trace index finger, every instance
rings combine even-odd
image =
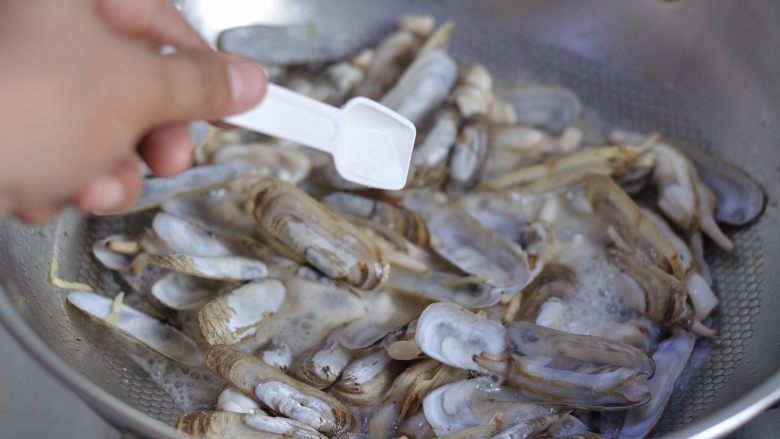
[[[163,45],[171,45],[181,49],[210,49],[209,45],[185,19],[177,9],[167,0],[98,0],[98,9],[105,19],[117,30],[127,35],[147,39]]]

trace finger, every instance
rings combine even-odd
[[[18,210],[12,211],[12,215],[14,216],[23,222],[34,225],[42,225],[52,220],[58,214],[62,207],[38,207],[36,208],[23,208]]]
[[[154,131],[144,139],[139,147],[139,153],[149,167],[156,176],[165,177],[178,174],[192,165],[192,139],[189,127],[185,124],[178,124]]]
[[[149,112],[155,119],[152,123],[165,122],[169,123],[182,122],[199,119],[210,120],[247,110],[258,104],[265,94],[268,79],[263,69],[256,63],[236,56],[199,51],[183,52],[163,57],[156,56],[152,63],[156,72],[141,79],[152,81],[148,86],[155,101],[156,112]]]
[[[192,27],[169,0],[98,0],[98,10],[102,15],[115,29],[124,34],[147,39],[160,44],[169,44],[181,49],[208,49],[209,45]]]
[[[96,179],[87,184],[75,198],[74,203],[79,209],[90,212],[104,214],[118,212],[132,204],[140,195],[142,184],[141,176],[137,160],[134,156],[125,162],[110,174]]]

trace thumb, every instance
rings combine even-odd
[[[156,97],[158,102],[155,124],[187,121],[199,119],[211,120],[248,110],[258,104],[266,93],[267,77],[263,69],[255,62],[235,56],[206,51],[188,51],[165,56],[157,56],[158,75],[151,75],[156,79],[152,90],[157,90]]]

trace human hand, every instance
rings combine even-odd
[[[250,61],[213,52],[167,0],[19,0],[0,3],[0,165],[0,215],[7,211],[28,222],[46,222],[70,201],[83,210],[106,213],[120,210],[131,204],[140,193],[142,183],[137,158],[139,154],[157,176],[176,174],[190,165],[191,140],[186,122],[199,119],[213,120],[252,108],[265,93],[266,77],[259,66]],[[177,47],[176,54],[160,55],[163,44]]]

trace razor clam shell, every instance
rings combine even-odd
[[[767,202],[767,195],[760,183],[746,172],[733,164],[721,160],[717,157],[688,142],[677,142],[673,144],[684,153],[694,164],[702,181],[717,194],[717,203],[716,218],[719,222],[735,226],[743,226],[749,224],[761,215]]]
[[[384,281],[389,271],[389,266],[377,245],[357,228],[299,189],[292,185],[270,178],[264,178],[255,187],[247,205],[247,210],[252,213],[258,223],[258,231],[278,248],[286,250],[289,255],[306,261],[331,278],[345,281],[356,288],[370,290],[379,287]]]
[[[650,263],[680,279],[684,278],[684,272],[682,260],[672,244],[665,238],[653,222],[645,217],[641,210],[631,198],[610,178],[597,175],[588,175],[584,180],[587,197],[597,217],[614,227],[641,261]]]
[[[435,252],[468,274],[485,278],[487,283],[506,292],[517,292],[532,279],[526,255],[519,245],[485,228],[477,221],[472,218],[462,209],[456,206],[447,206],[422,215],[426,218],[431,235],[431,244]]]
[[[230,386],[226,386],[219,395],[217,400],[216,407],[218,410],[236,413],[249,413],[262,412],[262,411],[257,402]]]
[[[298,358],[305,352],[318,346],[337,328],[347,323],[361,319],[366,313],[363,301],[349,290],[338,286],[314,282],[295,276],[289,276],[282,279],[288,291],[284,303],[278,311],[268,319],[268,323],[260,328],[254,340],[259,348],[275,338],[283,338],[290,348],[294,358]]]
[[[115,322],[110,324],[107,320],[111,312],[113,300],[93,293],[76,291],[70,293],[67,298],[70,304],[112,330],[138,341],[154,351],[177,362],[193,367],[203,367],[203,354],[194,341],[178,330],[161,322],[154,318],[126,305],[121,306]]]
[[[264,64],[280,66],[336,61],[344,58],[354,51],[355,47],[351,43],[346,34],[330,29],[320,29],[318,24],[314,22],[283,25],[254,25],[238,27],[225,30],[219,34],[217,43],[220,50],[249,58]]]
[[[650,397],[647,381],[648,376],[645,371],[604,362],[597,358],[595,362],[588,361],[587,354],[583,354],[584,360],[563,355],[554,357],[543,355],[528,355],[513,345],[503,357],[484,353],[475,357],[474,361],[480,366],[482,371],[497,374],[505,379],[505,383],[530,402],[577,408],[596,410],[621,410],[638,406],[647,402]],[[581,349],[586,350],[593,344],[610,344],[641,353],[638,349],[625,346],[613,341],[596,337],[567,334],[572,337],[579,337],[581,341]],[[611,359],[610,355],[605,355],[606,362]],[[546,340],[536,339],[542,343]]]
[[[232,252],[227,243],[215,236],[214,231],[191,222],[181,217],[160,211],[154,218],[152,227],[157,236],[162,239],[173,252],[193,256],[230,256]]]
[[[434,18],[429,16],[413,16],[399,18],[399,29],[384,39],[376,48],[374,58],[367,72],[365,81],[356,88],[354,95],[367,97],[371,99],[378,99],[395,83],[412,60],[422,45],[424,40],[433,30],[435,23]]]
[[[447,53],[440,51],[434,51],[414,61],[404,73],[393,88],[382,98],[381,103],[403,116],[416,125],[420,124],[431,112],[442,104],[449,94],[457,78],[457,64]]]
[[[275,417],[262,413],[236,413],[225,411],[206,412],[200,411],[186,414],[177,420],[176,428],[180,431],[201,439],[269,439],[274,438],[297,439],[320,439],[325,437],[313,429],[296,421],[280,417]]]
[[[464,277],[445,272],[431,271],[421,274],[412,273],[399,269],[394,269],[388,280],[388,287],[438,301],[456,303],[466,308],[486,308],[494,305],[501,299],[501,291],[480,281],[458,282]],[[458,285],[448,286],[447,282],[457,282]]]
[[[294,360],[290,346],[282,339],[272,339],[272,341],[258,353],[258,356],[265,362],[271,366],[276,368],[286,373],[292,365]]]
[[[503,388],[489,377],[482,377],[471,380],[460,381],[439,387],[426,396],[423,402],[425,417],[437,435],[441,436],[457,433],[471,428],[487,425],[498,412],[503,413],[503,425],[512,426],[533,423],[534,427],[532,434],[540,433],[561,417],[557,409],[527,402],[510,390]],[[544,417],[546,422],[537,422]]]
[[[393,406],[395,422],[403,422],[416,413],[420,412],[424,397],[433,390],[444,385],[467,378],[468,372],[445,365],[431,358],[426,358],[412,364],[397,376],[391,385],[383,404]]]
[[[566,127],[575,123],[581,115],[582,107],[578,97],[572,92],[559,86],[541,85],[523,85],[511,87],[498,87],[495,94],[511,103],[515,110],[518,121],[524,124],[543,128],[553,133],[561,133]]]
[[[363,299],[365,310],[364,317],[351,323],[344,328],[340,338],[341,345],[352,350],[364,349],[378,342],[393,330],[406,324],[420,314],[429,302],[416,296],[390,290],[368,294]]]
[[[445,108],[437,113],[434,118],[433,126],[413,151],[407,182],[407,187],[439,187],[447,177],[447,161],[451,151],[457,139],[460,120],[458,112],[450,108]]]
[[[695,342],[695,337],[691,334],[685,332],[663,341],[653,355],[653,359],[656,365],[656,373],[648,382],[652,397],[647,404],[632,409],[628,411],[622,428],[618,439],[640,439],[648,436],[661,416],[674,390],[677,381],[684,369],[691,355]]]
[[[226,294],[217,297],[204,306],[198,313],[198,319],[202,333],[210,345],[215,345],[219,344],[230,345],[237,343],[256,334],[258,325],[266,324],[268,317],[280,309],[285,299],[286,289],[279,280],[269,279],[249,283],[237,288]]]
[[[185,218],[203,226],[218,230],[226,235],[235,233],[252,237],[255,227],[255,223],[251,216],[243,209],[243,197],[239,203],[235,194],[223,188],[218,188],[207,192],[180,197],[166,201],[161,207],[163,211]]]
[[[190,310],[199,308],[205,304],[215,296],[219,291],[222,285],[220,282],[196,277],[176,272],[172,272],[167,274],[152,285],[151,290],[151,295],[168,308],[176,310]]]
[[[625,367],[639,371],[648,376],[652,376],[655,369],[653,362],[644,352],[636,348],[604,338],[579,335],[544,327],[526,322],[509,322],[505,324],[510,347],[519,356],[544,357],[560,361],[576,361],[580,362]]]
[[[502,324],[496,321],[483,319],[455,304],[444,302],[440,302],[428,306],[422,313],[419,318],[416,329],[415,340],[420,349],[428,356],[450,366],[462,369],[473,370],[481,369],[474,361],[474,357],[486,352],[496,355],[503,353],[506,348],[506,331]]]
[[[247,281],[265,278],[268,274],[268,267],[259,260],[235,256],[209,256],[197,257],[180,254],[173,254],[169,255],[151,255],[147,258],[149,263],[174,271],[208,279],[221,280]]]
[[[383,397],[395,378],[402,371],[403,362],[390,358],[384,348],[380,348],[374,352],[352,361],[344,370],[340,378],[329,388],[328,392],[346,404],[351,407],[369,407],[377,403]]]
[[[425,221],[415,213],[382,201],[345,192],[336,192],[325,197],[320,201],[333,209],[376,222],[399,233],[411,242],[420,246],[427,246],[429,242],[429,233]]]
[[[293,184],[297,184],[304,180],[310,173],[312,166],[311,160],[303,153],[293,147],[272,144],[251,143],[236,145],[228,145],[215,152],[213,158],[214,163],[227,163],[235,161],[241,161],[252,165],[252,175],[261,176],[271,176]]]
[[[481,120],[468,121],[462,126],[457,140],[453,148],[449,162],[449,172],[448,176],[450,185],[459,190],[466,191],[473,189],[478,183],[489,152],[489,136],[487,124]]]
[[[307,425],[323,433],[336,435],[346,433],[353,429],[355,421],[347,408],[333,397],[298,381],[249,354],[224,345],[218,345],[211,348],[206,355],[206,364],[213,371],[247,395],[261,402],[276,412]]]
[[[686,305],[686,300],[688,296],[686,285],[678,279],[653,265],[647,265],[631,254],[614,248],[607,251],[607,256],[611,263],[639,284],[644,292],[644,313],[654,321],[668,325],[687,323],[690,318],[690,310]]]
[[[324,389],[330,386],[338,379],[353,357],[355,352],[343,347],[340,342],[341,335],[343,331],[343,327],[335,330],[329,335],[324,344],[308,351],[299,359],[293,367],[292,376],[297,379],[318,389]]]
[[[143,193],[137,202],[122,214],[132,213],[156,207],[169,200],[179,197],[203,192],[226,185],[231,181],[239,178],[249,173],[252,169],[248,164],[239,162],[231,162],[220,164],[195,167],[175,176],[163,178],[150,178],[145,180]]]
[[[584,150],[542,163],[521,168],[482,183],[480,189],[490,191],[502,191],[512,188],[522,188],[527,191],[540,192],[546,192],[572,185],[580,181],[587,175],[611,176],[615,177],[620,176],[632,169],[639,157],[633,149],[621,146],[608,146]]]

